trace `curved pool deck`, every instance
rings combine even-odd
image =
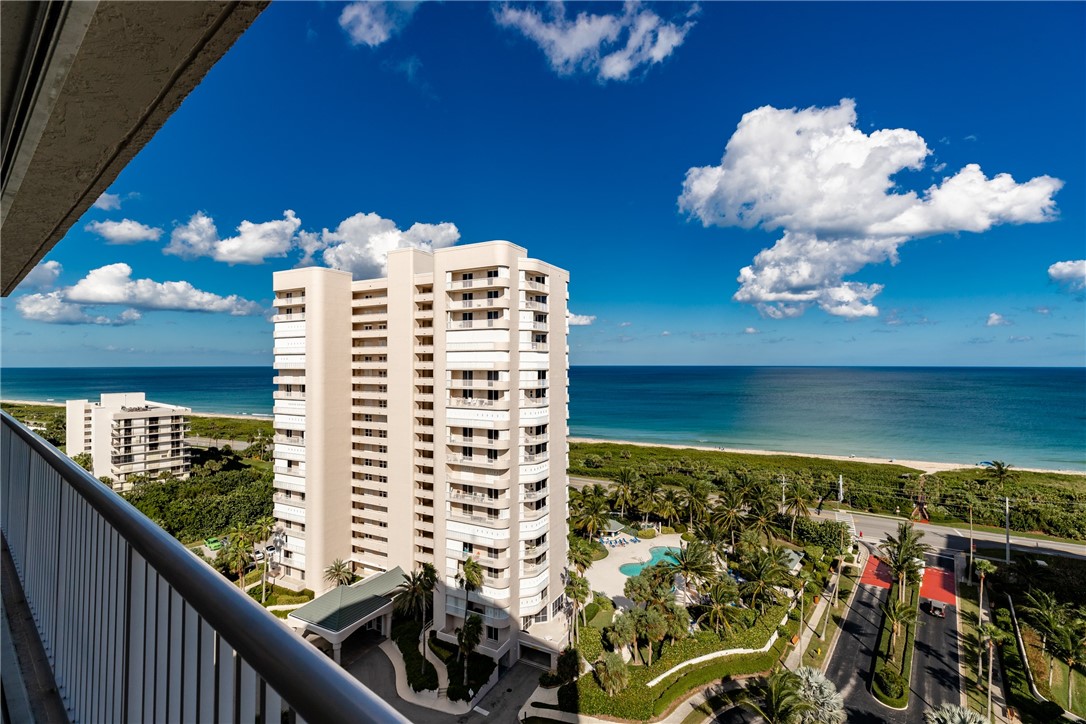
[[[609,597],[622,596],[628,576],[620,572],[620,567],[627,564],[643,565],[652,558],[651,548],[680,548],[683,543],[679,534],[668,534],[649,540],[641,540],[636,543],[630,543],[623,547],[608,548],[608,557],[593,563],[586,573],[592,591],[602,591]]]

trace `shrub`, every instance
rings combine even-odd
[[[656,537],[656,531],[651,528],[641,529],[637,534],[637,537],[643,539],[651,539]]]
[[[466,701],[470,699],[469,691],[476,694],[488,680],[496,665],[495,661],[489,657],[478,653],[472,653],[468,659],[467,670],[467,685],[463,683],[464,678],[463,661],[458,661],[454,658],[447,666],[449,678],[449,685],[447,695],[450,701]]]
[[[680,534],[684,534],[688,532],[688,527],[686,524],[677,522],[673,527],[675,532]]]
[[[603,652],[602,635],[602,630],[587,626],[578,629],[578,647],[581,654],[587,662],[594,662],[599,659]]]
[[[575,649],[571,648],[567,648],[563,650],[558,659],[556,670],[558,676],[562,683],[568,683],[581,674],[581,660],[580,653]]]
[[[660,531],[661,535],[670,535],[676,532],[674,528],[670,526],[662,526]]]
[[[594,601],[585,606],[584,611],[584,621],[588,622],[592,621],[599,612],[600,608],[599,604]]]
[[[682,540],[688,542],[693,542],[696,538],[695,534],[688,532],[681,534]]]
[[[414,691],[433,690],[438,689],[438,679],[437,672],[433,664],[423,658],[418,645],[421,627],[418,621],[410,619],[405,619],[394,623],[392,631],[392,637],[404,659],[404,664],[410,685]]]
[[[886,698],[893,699],[898,699],[902,697],[906,690],[907,682],[904,677],[892,670],[892,668],[883,667],[876,672],[874,679],[874,684]]]
[[[436,632],[431,631],[428,640],[428,645],[430,649],[442,662],[447,664],[449,661],[457,656],[457,650],[450,645],[436,637]]]
[[[584,468],[597,469],[602,468],[604,464],[602,458],[598,455],[588,455],[584,460]]]

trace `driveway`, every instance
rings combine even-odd
[[[914,720],[909,715],[910,711],[895,711],[884,706],[871,695],[867,688],[873,664],[873,657],[882,616],[880,609],[888,594],[888,589],[878,586],[860,584],[842,626],[840,637],[831,659],[826,664],[826,675],[837,687],[843,697],[849,724],[876,724],[884,721],[893,724],[905,724]]]
[[[929,555],[921,592],[921,602],[915,644],[910,705],[910,714],[915,708],[919,712],[947,703],[960,704],[959,655],[959,639],[953,571],[932,566],[932,562],[945,563],[944,559]],[[934,599],[948,604],[945,618],[934,617],[929,612],[929,602]],[[911,715],[910,721],[920,722],[923,718]]]

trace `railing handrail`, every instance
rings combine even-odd
[[[310,645],[294,634],[256,602],[187,550],[180,543],[124,499],[4,412],[0,411],[3,422],[49,465],[164,578],[171,587],[208,622],[249,665],[307,721],[402,722],[408,721],[387,703]]]

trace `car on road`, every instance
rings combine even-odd
[[[209,550],[214,551],[220,550],[223,546],[223,544],[217,537],[211,537],[205,540],[205,544]]]
[[[946,618],[946,604],[936,601],[929,601],[929,613],[933,616],[941,618]]]
[[[276,551],[276,547],[273,545],[268,545],[265,547],[265,551],[270,555],[274,555]]]
[[[263,551],[255,550],[253,555],[254,561],[260,562],[265,559],[265,555]]]

